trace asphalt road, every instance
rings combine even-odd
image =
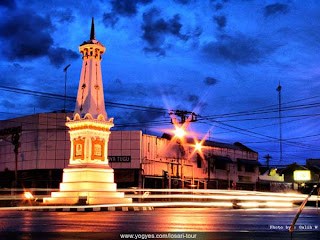
[[[163,234],[172,233],[163,239],[291,239],[287,229],[290,225],[296,213],[297,209],[275,209],[269,210],[265,209],[257,210],[231,209],[201,208],[158,208],[153,211],[129,212],[45,212],[23,211],[0,211],[0,239],[67,239],[121,239],[120,234],[134,233],[134,236],[122,235],[123,239],[155,239],[155,234]],[[310,240],[315,239],[320,239],[320,218],[315,208],[309,208],[304,210],[297,221],[296,228],[292,239],[306,239]],[[148,236],[142,234],[154,234]],[[173,233],[183,235],[172,235]]]

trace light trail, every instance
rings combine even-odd
[[[290,208],[294,205],[290,202],[281,202],[283,203],[275,202],[268,202],[264,203],[258,202],[246,202],[242,203],[237,203],[238,206],[246,208],[250,208],[267,207],[283,207]]]
[[[32,206],[10,207],[4,207],[0,208],[0,212],[2,210],[49,210],[59,209],[90,208],[94,209],[108,207],[216,207],[231,208],[235,206],[232,202],[175,202],[156,202],[152,203],[142,203],[120,204],[112,204],[94,205],[60,206]],[[252,203],[239,203],[235,204],[241,207],[245,208],[270,207],[274,208],[277,207],[292,207],[292,204],[288,202],[284,203],[271,202],[263,203],[254,202]]]
[[[32,210],[57,209],[86,208],[93,208],[114,207],[172,207],[176,206],[187,207],[231,207],[234,205],[230,202],[211,202],[207,203],[191,202],[156,202],[154,203],[142,203],[120,204],[114,204],[92,205],[83,205],[61,206],[31,206],[9,207],[1,207],[0,210]]]
[[[290,197],[303,198],[304,200],[307,195],[306,194],[290,193],[283,193],[263,192],[254,191],[236,190],[223,190],[209,189],[211,190],[205,189],[118,189],[118,191],[123,192],[175,192],[187,193],[186,192],[192,193],[215,194],[219,193],[221,194],[225,194],[232,195],[230,194],[237,195],[246,195],[250,196],[254,195],[267,196],[277,196],[285,198]],[[316,196],[310,196],[311,200],[314,201],[316,200]]]
[[[26,191],[33,192],[41,191],[44,192],[55,191],[59,191],[59,188],[19,188],[13,189],[3,188],[5,189],[0,189],[1,192],[22,192]]]
[[[253,191],[239,190],[235,190],[201,189],[147,189],[134,188],[130,189],[118,189],[119,192],[174,192],[182,192],[187,193],[185,192],[194,193],[215,194],[219,193],[222,194],[246,195],[265,195],[272,196],[291,197],[295,197],[304,198],[308,195],[306,194],[302,194],[290,192],[291,193],[283,193],[265,192]],[[21,192],[22,195],[24,191],[28,191],[33,193],[38,192],[46,192],[59,191],[59,189],[53,188],[30,188],[26,189],[0,189],[1,192]],[[40,197],[43,196],[48,196],[46,195],[41,195]],[[105,191],[102,188],[101,191]],[[311,195],[312,199],[314,199],[313,195],[312,197]],[[5,196],[7,195],[3,195],[1,196]]]
[[[302,201],[305,199],[302,197],[295,197],[297,198],[289,197],[285,198],[281,197],[267,196],[241,196],[231,195],[233,196],[227,195],[201,195],[183,194],[163,195],[158,194],[160,195],[148,195],[147,197],[139,195],[126,195],[126,196],[139,199],[169,199],[204,199],[225,200],[232,200],[253,201],[267,201],[271,200],[276,201],[282,201],[286,202],[291,201]]]

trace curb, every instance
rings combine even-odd
[[[150,211],[154,210],[154,207],[140,207],[136,206],[138,207],[88,207],[82,208],[84,207],[74,208],[58,208],[60,207],[55,208],[51,208],[37,209],[33,208],[27,209],[21,209],[24,211],[31,211],[50,212],[93,212],[106,211],[110,212],[117,211],[126,211],[124,212],[131,211]]]

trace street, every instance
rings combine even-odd
[[[197,239],[212,239],[214,234],[214,239],[233,239],[236,234],[238,239],[247,239],[240,236],[246,237],[248,233],[259,237],[252,239],[263,239],[267,235],[272,235],[272,239],[291,239],[287,229],[290,225],[296,213],[296,209],[259,209],[259,210],[203,208],[157,208],[153,211],[127,212],[46,212],[24,211],[0,211],[0,222],[2,238],[8,237],[18,239],[25,239],[26,233],[33,233],[41,239],[45,235],[47,239],[109,239],[113,238],[117,239],[120,233],[198,233]],[[319,236],[320,218],[317,212],[316,208],[307,208],[302,213],[296,224],[296,231],[293,235],[294,239],[316,239],[310,238],[310,234],[317,237]],[[143,235],[135,236],[138,239],[142,239]],[[54,235],[61,232],[63,235]]]

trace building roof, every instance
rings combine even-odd
[[[213,157],[216,161],[221,162],[228,163],[232,163],[233,162],[231,158],[217,155],[213,155]]]
[[[237,158],[237,160],[239,163],[251,165],[257,166],[261,166],[261,163],[255,160],[250,160]]]
[[[225,148],[237,150],[246,151],[250,152],[257,153],[248,147],[244,145],[239,142],[235,142],[234,144],[217,142],[209,140],[205,140],[203,144],[205,146],[216,147],[221,148]],[[164,133],[161,138],[164,138],[170,140],[172,139],[173,135],[172,135],[165,133]],[[194,139],[190,138],[188,138],[186,139],[187,143],[194,143]]]

